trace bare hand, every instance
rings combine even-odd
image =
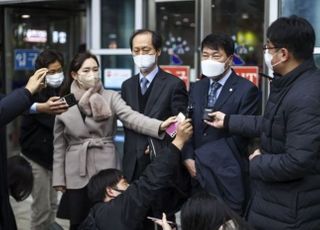
[[[172,142],[178,149],[182,150],[182,149],[184,145],[189,139],[191,137],[193,132],[193,128],[191,123],[191,119],[187,119],[183,121],[179,123],[178,122],[177,129],[177,133],[175,138]]]
[[[225,114],[219,111],[217,112],[209,113],[208,115],[214,119],[212,121],[204,120],[205,123],[213,127],[218,128],[224,128],[224,122]]]
[[[68,110],[68,104],[64,101],[60,100],[60,97],[54,96],[56,97],[50,97],[46,102],[42,103],[37,103],[37,112],[51,114],[60,114]]]
[[[144,154],[147,155],[151,154],[150,153],[150,149],[149,144],[145,150]]]
[[[163,230],[173,230],[170,225],[169,225],[167,221],[166,215],[167,214],[163,213],[162,218],[162,220],[155,220],[154,222],[162,227]]]
[[[260,149],[256,149],[250,156],[249,154],[249,160],[251,160],[255,157],[261,155],[261,153]]]
[[[45,87],[44,78],[48,70],[47,68],[40,68],[42,69],[38,69],[29,79],[26,86],[24,87],[32,94],[33,94],[39,91],[43,88]]]
[[[66,191],[66,186],[54,186],[54,189],[57,191],[59,191],[63,193]]]
[[[160,127],[160,131],[165,131],[169,126],[170,125],[175,122],[176,122],[176,116],[172,116],[170,117],[161,123]]]
[[[196,177],[196,173],[195,160],[191,159],[188,159],[184,161],[184,164],[188,171],[191,176],[192,177],[194,177],[192,178]]]

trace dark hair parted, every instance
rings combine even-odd
[[[155,50],[157,51],[161,51],[162,45],[162,39],[161,35],[157,33],[154,31],[147,29],[141,29],[136,31],[131,35],[130,40],[130,45],[131,51],[133,48],[133,40],[137,35],[144,34],[151,34],[152,38],[152,44]]]
[[[108,187],[112,187],[116,186],[119,181],[123,178],[123,174],[120,170],[112,168],[108,169],[102,170],[95,175],[91,178],[88,184],[88,194],[89,198],[92,203],[93,204],[104,201],[106,194],[106,188]]]
[[[61,85],[60,96],[64,96],[70,93],[70,87],[73,81],[72,72],[77,72],[81,67],[86,60],[91,58],[95,60],[98,66],[99,66],[99,62],[96,56],[92,54],[89,52],[83,52],[76,54],[72,60],[69,67],[68,74],[62,86]]]
[[[33,186],[33,179],[32,168],[29,162],[24,158],[20,156],[16,155],[9,158],[8,159],[7,165],[8,175],[8,182],[9,194],[17,201],[21,201],[25,199],[31,194]]]
[[[229,56],[234,54],[234,42],[230,36],[226,34],[222,33],[218,33],[220,34],[210,34],[206,36],[203,40],[201,44],[201,51],[203,51],[204,47],[206,47],[214,50],[218,50],[219,48],[225,51],[228,57]]]
[[[315,33],[313,28],[311,24],[305,19],[301,17],[295,16],[297,15],[293,15],[289,17],[281,17],[274,21],[267,30],[267,38],[275,47],[280,48],[284,48],[288,49],[288,51],[292,53],[295,59],[300,60],[305,60],[311,58],[313,55],[313,51],[315,44]]]
[[[62,68],[64,65],[64,60],[63,56],[59,51],[51,50],[45,50],[39,54],[35,62],[35,69],[37,70],[41,68],[48,68],[49,65],[57,61],[61,64]]]
[[[181,222],[183,230],[217,230],[221,227],[225,230],[250,230],[251,228],[235,213],[222,201],[212,194],[205,192],[201,192],[191,197],[183,206],[181,210]]]

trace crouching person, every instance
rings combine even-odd
[[[136,181],[129,185],[123,176],[122,172],[116,169],[107,169],[101,171],[90,179],[88,186],[89,199],[95,204],[91,210],[89,216],[84,222],[79,229],[92,229],[107,230],[111,229],[124,230],[138,230],[142,229],[142,223],[146,216],[152,202],[157,196],[159,190],[167,187],[170,180],[174,176],[176,169],[181,162],[180,156],[180,152],[185,143],[192,136],[192,126],[189,119],[178,125],[177,134],[175,138],[169,146],[163,149],[163,152],[159,154],[155,160],[148,166],[140,178]]]

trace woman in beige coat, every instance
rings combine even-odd
[[[149,136],[160,138],[160,134],[175,118],[169,118],[164,122],[150,118],[132,110],[122,99],[119,93],[111,90],[105,90],[98,75],[99,65],[96,56],[89,53],[81,53],[74,57],[70,65],[70,70],[69,77],[65,84],[65,88],[62,88],[62,96],[69,92],[74,94],[78,104],[69,108],[68,111],[56,117],[54,129],[54,151],[53,174],[53,186],[59,191],[64,192],[59,208],[57,217],[70,219],[70,229],[77,229],[77,227],[87,215],[90,207],[86,187],[88,182],[91,177],[102,169],[111,168],[120,168],[120,160],[115,148],[113,138],[116,132],[116,122],[119,118],[126,127]]]

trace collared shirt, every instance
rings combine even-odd
[[[142,78],[144,78],[144,77],[148,79],[148,81],[147,88],[148,88],[155,77],[159,70],[159,68],[157,65],[155,69],[154,67],[154,71],[153,69],[147,76],[143,76],[140,71],[139,76],[139,83],[140,83]]]
[[[224,77],[223,77],[217,82],[222,86],[218,88],[216,94],[216,98],[218,98],[221,92],[224,85],[230,76],[232,72],[231,67],[226,73]],[[214,82],[214,80],[210,78],[210,85]],[[209,89],[208,94],[210,93],[210,86]]]
[[[31,114],[38,113],[37,108],[37,104],[39,103],[33,103],[31,107],[29,109],[29,113]]]

